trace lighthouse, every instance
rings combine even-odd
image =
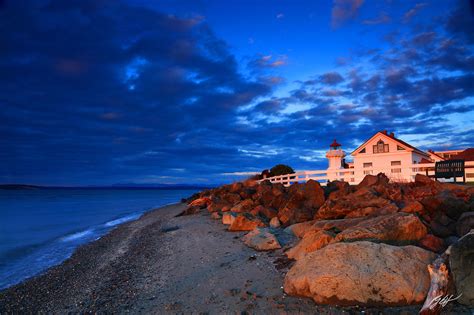
[[[330,148],[328,152],[327,150],[326,156],[329,160],[329,164],[328,169],[344,169],[343,160],[346,155],[344,151],[342,149],[340,144],[334,139],[333,143],[330,146]]]

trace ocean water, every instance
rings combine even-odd
[[[41,189],[37,190],[0,190],[0,289],[3,289],[42,272],[52,266],[60,263],[69,257],[78,246],[99,238],[118,225],[125,222],[136,219],[146,211],[164,205],[177,202],[182,198],[192,195],[196,190],[146,189]]]

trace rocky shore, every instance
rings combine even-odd
[[[123,224],[95,242],[82,246],[68,260],[43,274],[0,292],[0,313],[130,312],[135,313],[274,313],[283,314],[306,313],[333,314],[353,313],[376,314],[417,314],[427,298],[438,293],[462,295],[459,299],[428,311],[432,313],[455,314],[473,314],[474,236],[474,187],[437,183],[418,175],[416,182],[404,184],[390,183],[384,175],[369,176],[358,187],[335,181],[324,188],[314,181],[289,187],[249,181],[224,186],[197,194],[182,203],[153,210],[135,221]]]
[[[287,295],[312,298],[318,305],[377,307],[418,305],[423,314],[432,314],[449,311],[445,306],[459,307],[458,311],[472,312],[474,305],[474,240],[474,221],[474,187],[436,182],[425,176],[417,175],[414,183],[391,183],[385,175],[369,175],[356,187],[344,182],[332,182],[323,188],[316,182],[311,180],[303,184],[293,184],[289,188],[266,181],[259,184],[251,181],[236,183],[200,193],[189,200],[189,205],[184,214],[193,214],[206,209],[214,219],[219,219],[232,231],[250,231],[243,239],[246,245],[259,251],[270,251],[284,247],[286,257],[296,262],[289,270],[284,279],[284,290]],[[295,236],[298,241],[287,243],[281,241],[282,234]],[[440,297],[451,297],[456,300],[443,305],[439,301]]]

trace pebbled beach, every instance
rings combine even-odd
[[[176,204],[150,211],[137,220],[123,224],[96,241],[78,248],[70,258],[61,264],[50,269],[45,273],[0,292],[0,313],[49,312],[55,313],[76,312],[189,313],[256,312],[278,313],[285,312],[326,312],[333,308],[316,306],[311,300],[286,296],[281,288],[286,270],[281,250],[271,253],[257,252],[245,246],[240,239],[242,232],[227,232],[220,222],[211,219],[207,213],[190,216],[176,216],[186,208],[185,204]]]

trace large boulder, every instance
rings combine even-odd
[[[285,231],[294,235],[298,237],[298,238],[302,238],[306,232],[307,232],[312,229],[311,228],[314,223],[318,221],[315,220],[310,220],[312,221],[309,221],[298,223],[293,224],[289,226],[285,229]]]
[[[253,200],[251,199],[246,199],[241,201],[232,207],[230,211],[238,213],[243,212],[248,212],[254,208],[255,206],[255,204]]]
[[[435,259],[435,254],[415,246],[408,246],[400,247],[363,241],[361,242],[331,244],[321,249],[308,254],[296,262],[285,277],[284,286],[285,292],[291,295],[311,297],[317,304],[379,306],[389,306],[418,304],[423,302],[429,289],[430,281],[427,265]]]
[[[384,173],[380,173],[377,175],[366,175],[362,181],[356,186],[361,187],[367,187],[379,185],[385,185],[389,183],[389,179]]]
[[[449,261],[450,266],[453,276],[457,294],[462,294],[458,301],[460,303],[474,308],[474,234],[474,230],[472,230],[467,234],[459,239],[456,243],[451,246]]]
[[[304,237],[305,234],[310,231],[325,231],[329,230],[335,233],[338,233],[348,228],[356,225],[367,219],[365,218],[352,218],[348,219],[322,220],[315,220],[299,223],[292,225],[287,228],[289,230],[296,236],[300,238]]]
[[[307,254],[311,252],[315,251],[324,247],[334,240],[334,233],[327,231],[316,231],[312,230],[305,234],[298,244],[286,252],[287,258],[298,260],[305,256]]]
[[[273,250],[281,248],[281,246],[277,238],[272,234],[268,228],[257,228],[246,234],[242,239],[246,245],[256,250],[261,251],[266,251]]]
[[[241,201],[241,198],[239,194],[235,193],[224,193],[221,198],[229,204],[232,205],[234,205]]]
[[[403,244],[420,240],[427,235],[427,229],[420,219],[412,214],[400,213],[393,214],[377,217],[367,219],[354,226],[347,228],[336,236],[335,241],[342,241],[369,240],[373,241]]]
[[[230,231],[251,231],[258,227],[263,227],[266,225],[259,218],[247,213],[239,213],[230,225],[228,229]]]
[[[198,213],[201,209],[205,209],[206,207],[212,203],[211,199],[207,197],[200,197],[202,198],[198,198],[189,203],[188,207],[186,209],[183,213],[185,215],[190,215]]]
[[[310,180],[304,184],[297,183],[290,186],[288,193],[288,200],[284,207],[280,208],[278,213],[278,217],[282,224],[286,226],[292,224],[311,220],[318,209],[325,202],[324,191],[318,182]]]
[[[458,221],[457,220],[456,227],[457,235],[461,237],[468,233],[471,229],[474,229],[474,212],[466,212],[461,215],[461,216]]]
[[[428,213],[433,214],[433,215],[440,212],[447,215],[449,217],[454,220],[457,220],[464,212],[468,212],[470,207],[466,201],[459,197],[455,195],[453,191],[449,190],[444,190],[439,193],[435,195],[428,196],[422,199],[421,202]]]
[[[429,177],[425,175],[420,174],[416,174],[415,177],[415,183],[418,185],[431,185],[435,183],[435,181]]]
[[[209,212],[214,213],[212,212],[223,211],[221,210],[225,208],[231,206],[226,202],[219,201],[215,202],[213,201],[207,208]]]
[[[433,234],[439,237],[444,238],[456,235],[456,221],[452,219],[442,212],[434,213],[430,219],[429,226]]]
[[[222,214],[222,223],[225,225],[231,225],[234,221],[237,216],[237,214],[232,212],[226,212]]]
[[[329,219],[341,219],[347,217],[355,217],[374,216],[397,212],[398,208],[392,201],[382,197],[380,197],[374,189],[369,187],[363,187],[354,192],[336,199],[328,199],[322,207],[318,211],[314,217],[314,219],[324,220]]]
[[[424,248],[433,252],[440,253],[444,252],[447,246],[446,245],[443,239],[442,239],[431,234],[428,234],[420,240],[418,244],[420,247]]]
[[[327,199],[336,199],[342,196],[349,194],[352,190],[352,189],[348,182],[343,181],[339,181],[335,180],[337,181],[332,181],[327,184],[325,188],[325,193],[327,197]]]

